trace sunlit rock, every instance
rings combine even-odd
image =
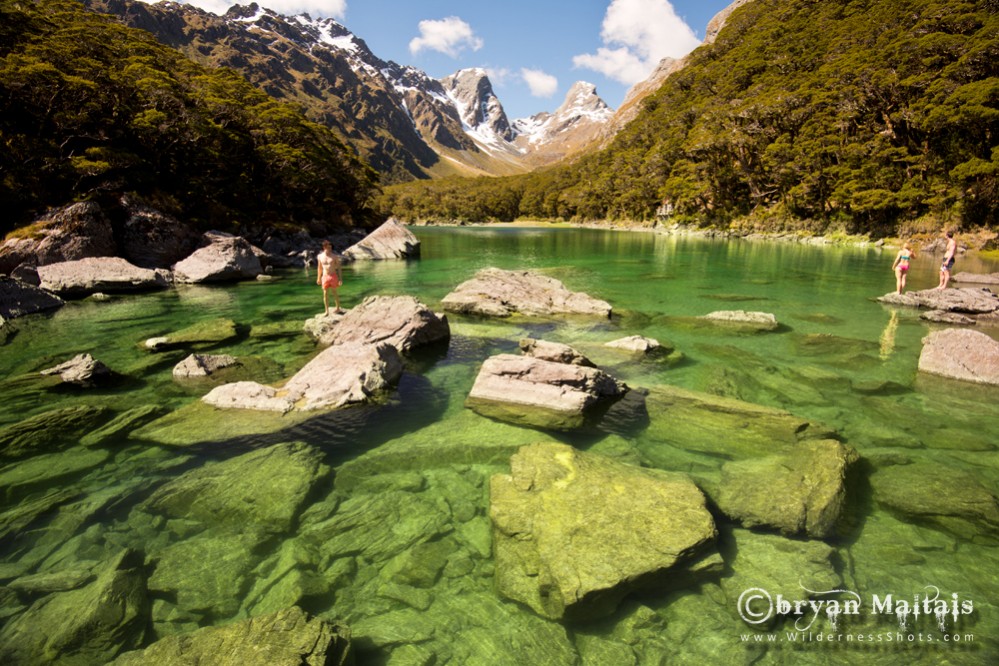
[[[490,485],[490,515],[493,525],[497,588],[502,595],[526,604],[542,616],[552,619],[594,617],[610,613],[631,589],[671,579],[675,585],[706,564],[698,559],[717,535],[702,493],[687,476],[631,466],[560,444],[527,445],[511,458],[511,473],[493,476]]]
[[[264,271],[257,254],[249,242],[240,237],[218,232],[209,232],[204,235],[205,246],[196,250],[188,257],[173,265],[174,281],[180,283],[220,282],[253,279]]]
[[[948,329],[932,333],[924,339],[918,365],[919,371],[965,381],[983,384],[999,385],[999,342],[984,333],[966,329]]]
[[[583,355],[568,345],[529,338],[522,338],[518,344],[525,356],[558,363],[595,367],[593,363]]]
[[[320,315],[306,322],[305,330],[321,344],[329,346],[350,343],[362,343],[367,344],[388,343],[404,354],[418,347],[446,341],[451,337],[447,317],[437,315],[412,296],[371,296],[344,314],[330,316]]]
[[[362,260],[374,260],[401,259],[418,257],[420,253],[420,242],[414,234],[395,218],[389,219],[363,239],[343,252],[344,258],[351,261]]]
[[[63,297],[79,297],[97,292],[112,293],[162,289],[169,285],[165,272],[138,267],[119,257],[95,257],[77,260],[55,263],[37,267],[41,288]]]
[[[58,375],[63,384],[71,384],[83,387],[91,387],[114,378],[115,374],[108,366],[88,354],[79,354],[65,362],[40,372],[42,376]]]
[[[712,323],[762,331],[772,331],[780,327],[776,318],[772,313],[739,310],[714,311],[701,318]]]
[[[490,267],[481,270],[471,279],[461,284],[441,301],[443,309],[451,312],[506,317],[516,313],[531,316],[548,316],[562,314],[577,314],[610,317],[612,309],[609,304],[581,292],[571,292],[559,280],[528,271],[510,271]]]

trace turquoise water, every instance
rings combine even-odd
[[[261,613],[254,581],[274,579],[274,565],[293,546],[312,553],[297,559],[297,572],[325,582],[287,597],[310,611],[352,626],[361,663],[489,664],[560,663],[993,663],[999,656],[998,524],[975,535],[882,509],[866,479],[883,460],[902,462],[995,492],[999,485],[999,389],[923,376],[916,371],[922,338],[934,328],[913,311],[882,306],[873,299],[893,289],[892,251],[762,242],[720,241],[615,231],[486,227],[465,229],[418,228],[422,259],[346,266],[342,296],[346,308],[373,294],[412,294],[431,307],[482,266],[537,270],[612,304],[613,319],[493,320],[451,316],[451,346],[412,358],[397,392],[384,403],[293,423],[241,426],[237,435],[218,436],[219,417],[190,410],[211,384],[176,382],[170,370],[189,350],[151,355],[141,342],[211,318],[232,318],[240,334],[210,351],[260,359],[260,380],[274,382],[295,372],[317,351],[298,326],[323,308],[313,273],[285,270],[276,280],[218,287],[188,286],[157,293],[71,303],[54,314],[16,320],[17,332],[0,350],[0,428],[65,406],[108,406],[116,415],[148,404],[181,417],[172,439],[158,437],[156,423],[136,432],[126,429],[100,445],[111,454],[49,481],[25,483],[17,475],[25,460],[0,469],[6,497],[0,570],[6,581],[98,559],[122,545],[145,552],[151,571],[168,559],[171,547],[220,538],[219,526],[193,527],[150,518],[140,507],[154,487],[183,473],[277,442],[303,441],[322,450],[335,478],[311,489],[301,523],[289,533],[253,537],[225,592],[210,598],[218,580],[201,577],[156,586],[144,641]],[[723,458],[664,445],[661,436],[675,414],[650,411],[647,422],[609,419],[598,430],[573,434],[546,433],[489,421],[463,407],[480,362],[494,353],[513,350],[524,335],[571,344],[632,387],[669,385],[781,409],[829,428],[865,457],[851,489],[849,529],[828,542],[832,553],[828,569],[844,590],[912,598],[929,585],[974,601],[975,610],[959,627],[975,639],[954,645],[915,640],[861,646],[813,642],[764,646],[742,640],[754,630],[739,620],[734,601],[739,585],[796,585],[809,574],[781,557],[743,569],[731,565],[749,531],[721,522],[720,548],[730,564],[721,577],[679,592],[640,594],[604,622],[576,626],[551,623],[494,594],[489,546],[488,480],[519,445],[552,438],[637,462],[690,473],[705,484],[716,483]],[[32,374],[86,351],[126,377],[113,387],[81,391],[53,389]],[[695,318],[713,311],[735,309],[773,312],[782,326],[775,332],[757,334],[705,325]],[[602,347],[603,342],[634,333],[668,341],[680,354],[641,362]],[[114,496],[95,511],[64,503],[18,523],[18,508],[67,487],[79,497]],[[410,559],[435,559],[438,573],[400,588],[398,572]],[[910,271],[910,290],[936,286],[935,258],[917,256]],[[8,625],[40,597],[20,593],[2,615]],[[356,512],[358,520],[317,540],[308,535]],[[897,622],[864,618],[863,633],[890,632]],[[993,271],[998,267],[968,258],[959,269]],[[52,538],[77,545],[53,560]],[[379,546],[347,547],[364,534]],[[186,602],[193,589],[210,601]]]

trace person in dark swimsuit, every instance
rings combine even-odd
[[[940,282],[937,289],[945,289],[951,276],[951,270],[955,262],[956,250],[956,242],[953,237],[953,233],[947,230],[944,235],[948,240],[945,255],[940,270]]]

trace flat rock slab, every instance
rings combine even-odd
[[[715,539],[716,529],[700,489],[685,475],[627,465],[599,455],[581,452],[567,445],[550,443],[525,446],[511,458],[511,473],[491,477],[489,514],[492,519],[497,588],[502,595],[528,605],[539,614],[550,619],[582,619],[610,613],[632,588],[670,571],[682,579],[682,571]]]
[[[137,267],[124,259],[116,257],[94,257],[39,266],[38,271],[41,288],[61,296],[76,297],[88,295],[97,292],[112,293],[151,290],[166,288],[169,283],[165,272]]]
[[[846,497],[845,479],[848,468],[860,458],[855,450],[834,440],[804,441],[781,455],[730,462],[723,465],[721,483],[715,500],[722,512],[748,527],[767,527],[776,529],[786,535],[806,535],[813,538],[824,538],[833,534]]]
[[[187,666],[193,664],[212,664],[216,666],[272,666],[290,664],[341,666],[351,663],[350,630],[318,618],[311,618],[298,607],[291,607],[272,614],[255,617],[218,627],[205,627],[189,633],[164,637],[143,650],[126,653],[113,662],[114,666],[146,666],[150,664],[161,666]]]
[[[395,347],[387,343],[373,344],[347,343],[333,346],[324,350],[279,388],[248,381],[225,384],[214,389],[201,399],[204,403],[223,409],[244,409],[285,412],[340,408],[347,405],[368,402],[377,394],[389,389],[398,381],[403,369],[401,357]]]
[[[999,385],[999,342],[984,333],[967,329],[948,329],[932,333],[924,339],[918,366],[920,371],[969,382],[995,385]]]
[[[446,317],[439,316],[412,296],[373,296],[365,299],[362,303],[343,314],[330,316],[320,315],[306,322],[305,330],[322,345],[389,343],[403,354],[419,347],[450,340],[450,328]]]
[[[64,300],[38,287],[14,278],[4,276],[0,276],[0,319],[12,319],[31,314],[58,309],[64,305]]]
[[[233,367],[241,364],[236,357],[229,355],[191,354],[176,365],[172,371],[172,375],[177,378],[207,377],[223,369]]]
[[[465,404],[481,414],[502,420],[548,428],[569,429],[581,426],[588,412],[602,402],[612,401],[625,393],[627,388],[609,375],[596,368],[549,361],[531,357],[502,354],[487,359],[483,364]]]
[[[999,273],[979,274],[964,271],[956,274],[951,277],[952,281],[960,283],[984,284],[989,285],[999,285]]]
[[[344,258],[351,261],[364,260],[376,260],[399,259],[418,257],[420,253],[420,242],[414,234],[404,225],[394,218],[390,218],[378,228],[363,239],[343,252]]]
[[[250,243],[241,237],[214,232],[204,235],[207,245],[194,251],[190,256],[176,263],[173,267],[175,282],[182,283],[222,282],[254,279],[263,272],[260,260]]]
[[[215,345],[232,340],[239,335],[237,324],[233,320],[224,318],[218,318],[199,322],[193,325],[166,335],[150,338],[145,341],[144,346],[151,351],[157,352],[181,348]]]
[[[778,328],[779,324],[775,316],[770,313],[739,310],[727,310],[725,311],[715,311],[700,318],[715,324],[735,326],[763,331],[772,331]]]
[[[942,310],[931,310],[921,314],[920,319],[937,323],[941,323],[957,325],[974,325],[978,322],[976,318],[956,312],[950,312]]]
[[[515,313],[531,316],[548,316],[562,314],[574,314],[610,317],[612,309],[608,303],[594,298],[582,292],[571,292],[558,280],[528,271],[510,271],[490,267],[481,270],[471,279],[461,284],[441,301],[443,309],[451,312],[503,317],[508,317]]]
[[[899,294],[893,292],[880,297],[878,301],[887,304],[970,314],[982,314],[989,313],[999,310],[999,296],[985,288],[961,288],[957,289],[931,289],[907,292]]]
[[[638,335],[633,335],[605,343],[604,346],[617,349],[638,353],[647,354],[664,349],[658,340]]]

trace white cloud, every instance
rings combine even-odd
[[[595,70],[623,83],[631,85],[646,79],[664,57],[681,58],[700,44],[692,29],[677,15],[669,0],[612,0],[604,17],[601,34],[604,45],[594,54],[575,55],[573,62],[575,66]]]
[[[476,36],[470,25],[458,17],[453,16],[440,20],[424,20],[419,22],[420,36],[412,39],[409,44],[409,49],[413,56],[426,49],[437,51],[456,59],[464,49],[479,50],[484,44],[482,39]]]
[[[488,77],[493,85],[498,86],[504,86],[514,74],[507,68],[498,68],[486,67],[485,70]]]
[[[546,73],[541,70],[522,68],[521,73],[522,78],[527,84],[531,92],[532,96],[546,98],[552,97],[556,93],[558,85],[558,81],[556,77]]]
[[[256,0],[258,5],[284,15],[296,15],[307,12],[312,18],[329,17],[343,20],[347,9],[347,0]],[[223,15],[235,4],[249,4],[249,0],[219,0],[180,0],[186,4],[189,4],[218,15]],[[144,2],[153,3],[159,0],[143,0]]]

